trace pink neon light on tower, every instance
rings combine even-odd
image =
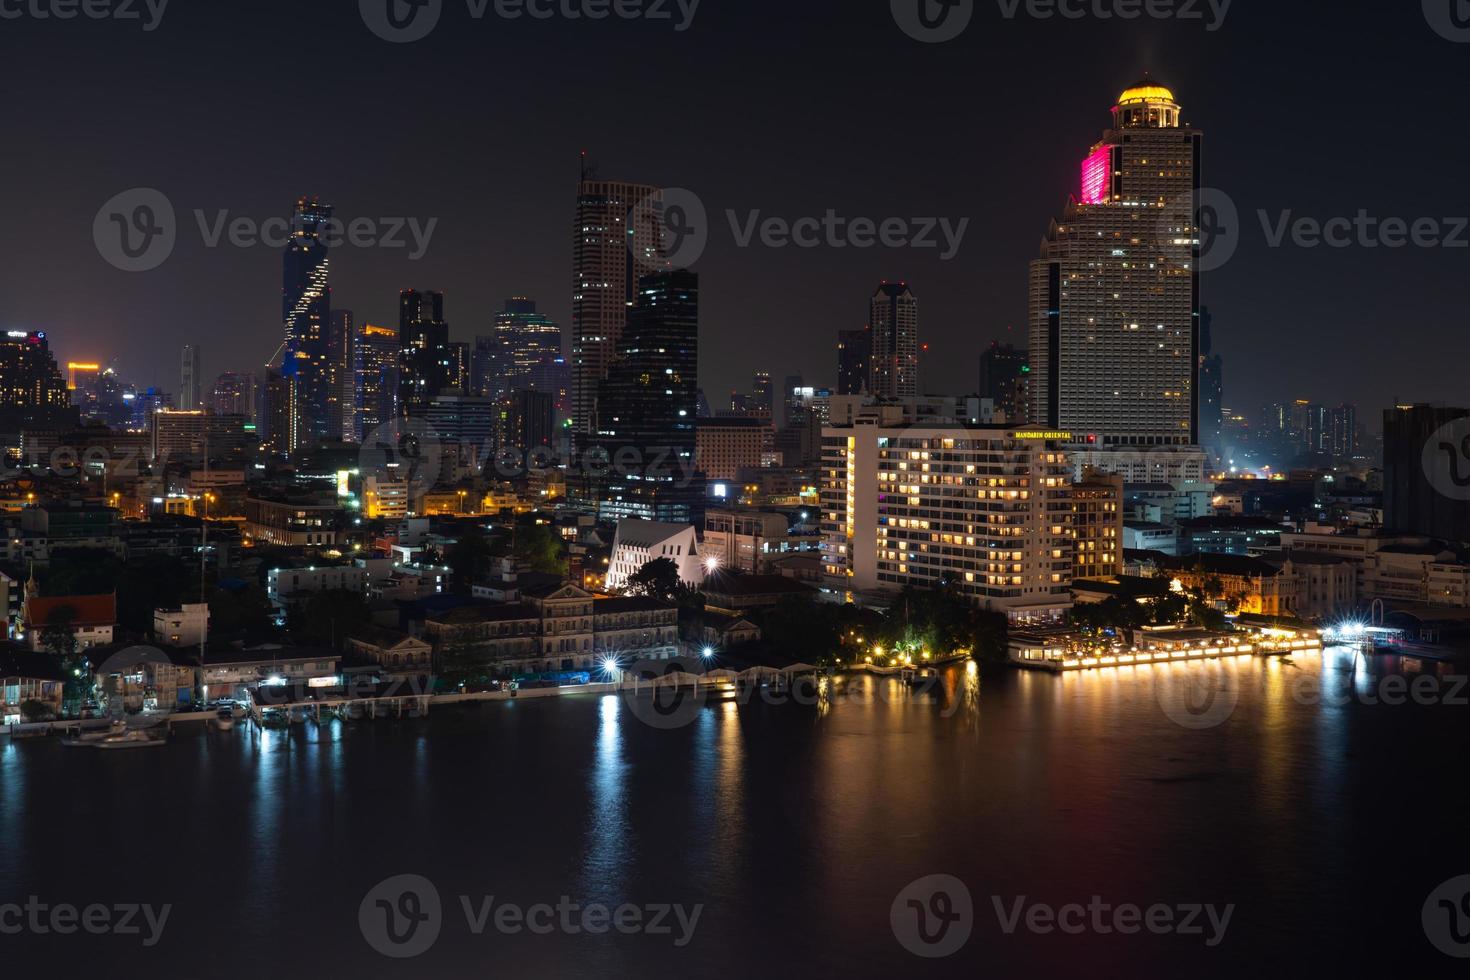
[[[1104,145],[1092,153],[1082,164],[1081,203],[1092,205],[1105,203],[1109,200],[1111,185],[1112,147]]]

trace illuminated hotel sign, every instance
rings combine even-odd
[[[1014,440],[1027,441],[1050,441],[1073,442],[1073,433],[1061,431],[1041,431],[1019,431],[1010,433],[1009,437]]]

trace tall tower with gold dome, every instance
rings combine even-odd
[[[1201,132],[1183,125],[1181,108],[1170,89],[1146,77],[1123,92],[1113,109],[1113,124],[1083,160],[1078,189],[1060,218],[1052,222],[1030,274],[1031,422],[1074,433],[1078,440],[1102,448],[1192,446],[1198,442],[1200,304],[1198,271],[1199,237],[1196,214],[1200,189]]]

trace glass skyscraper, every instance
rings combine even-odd
[[[332,207],[321,204],[317,198],[302,197],[297,203],[292,222],[292,234],[284,258],[283,306],[285,333],[281,374],[292,389],[291,404],[283,419],[288,429],[285,433],[272,433],[278,450],[288,452],[338,434],[332,427],[333,378],[330,363],[330,323],[329,248],[322,238],[323,226],[332,218]]]

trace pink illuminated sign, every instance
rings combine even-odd
[[[1081,203],[1090,205],[1106,203],[1109,199],[1111,184],[1112,146],[1102,146],[1082,163]]]

